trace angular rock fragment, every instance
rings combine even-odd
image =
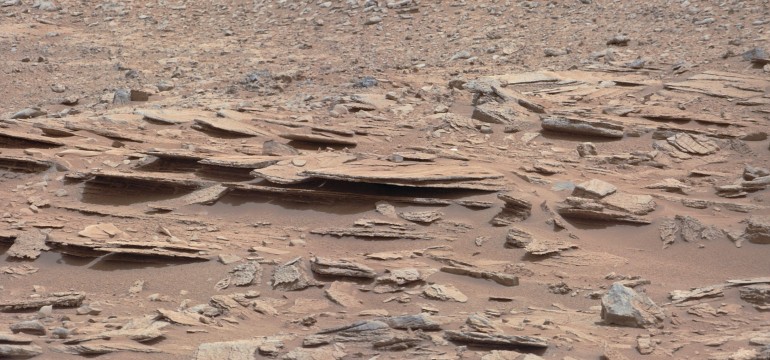
[[[742,237],[750,242],[760,244],[770,244],[770,217],[753,216],[748,219],[747,223],[747,227]]]
[[[575,218],[588,220],[601,221],[626,222],[636,224],[648,224],[652,222],[645,218],[628,213],[624,211],[618,211],[610,209],[603,204],[594,200],[590,199],[575,197],[567,197],[564,201],[559,203],[556,208],[556,212],[564,218]]]
[[[60,349],[62,352],[72,354],[84,356],[93,356],[119,352],[146,353],[157,353],[161,352],[159,349],[149,346],[115,342],[96,343],[85,343],[74,345],[65,345]]]
[[[445,215],[441,212],[435,211],[415,211],[413,212],[402,212],[398,214],[402,219],[414,222],[421,223],[432,223],[441,219]]]
[[[663,190],[669,192],[675,192],[685,194],[692,188],[681,181],[671,178],[667,178],[662,181],[652,184],[646,186],[643,188],[652,189],[658,189]]]
[[[442,323],[433,317],[426,314],[423,313],[415,315],[409,315],[395,316],[377,319],[384,322],[394,329],[411,330],[415,330],[436,331],[441,329]]]
[[[317,342],[321,340],[328,342],[356,342],[373,343],[386,340],[393,336],[393,330],[384,322],[376,320],[368,320],[366,321],[361,321],[339,327],[323,330],[318,333],[322,337],[317,337],[312,341]]]
[[[602,299],[602,306],[601,317],[606,323],[632,327],[656,327],[660,325],[665,318],[664,311],[645,295],[638,293],[632,289],[616,283],[611,286],[607,293]]]
[[[525,246],[525,250],[527,254],[532,255],[539,256],[543,256],[557,254],[567,250],[573,249],[577,249],[579,247],[574,244],[562,241],[540,240],[534,240]]]
[[[43,306],[52,306],[58,308],[77,307],[81,305],[86,298],[86,294],[81,292],[58,292],[56,293],[52,293],[46,296],[17,300],[0,300],[0,311],[5,312],[34,309],[38,309]]]
[[[254,261],[251,261],[246,263],[240,264],[236,266],[230,271],[232,282],[235,286],[247,286],[253,283],[259,283],[261,276],[262,272],[262,268],[260,264]]]
[[[38,148],[51,148],[63,146],[66,144],[62,142],[48,137],[31,134],[17,132],[0,128],[0,143],[6,147],[20,147],[25,148],[29,147]]]
[[[330,134],[318,133],[287,133],[279,134],[280,137],[291,140],[296,141],[333,145],[348,146],[354,147],[358,145],[358,142],[348,137],[338,136]]]
[[[299,155],[299,151],[293,147],[289,145],[280,143],[274,140],[268,140],[263,143],[262,150],[262,155],[273,156],[290,156]]]
[[[200,164],[218,167],[240,169],[258,169],[273,165],[284,159],[283,157],[267,156],[217,156],[201,159],[199,162]]]
[[[509,107],[498,105],[494,103],[485,103],[475,107],[471,118],[487,123],[500,124],[509,124],[514,123],[519,115],[517,112]]]
[[[329,167],[308,169],[301,172],[301,176],[308,178],[314,178],[353,182],[358,182],[409,187],[448,188],[493,191],[501,189],[500,184],[494,180],[503,179],[503,175],[495,171],[477,166],[461,166],[457,164],[440,163],[410,162],[395,163],[386,161],[372,160],[357,160],[343,163],[337,166]]]
[[[11,115],[11,119],[29,119],[47,115],[48,114],[44,111],[43,111],[38,108],[26,108],[24,109],[19,111]]]
[[[666,247],[679,240],[687,242],[698,242],[704,240],[712,241],[725,238],[725,233],[714,226],[705,226],[697,219],[690,216],[677,215],[672,219],[667,219],[661,224],[659,229],[660,233],[660,237]]]
[[[5,169],[16,172],[31,173],[43,172],[57,165],[54,161],[49,160],[37,159],[33,157],[8,155],[2,154],[0,157],[0,169]]]
[[[388,351],[403,351],[412,348],[417,347],[422,343],[432,339],[428,335],[417,332],[418,333],[394,334],[390,337],[386,339],[374,342],[372,345],[373,349]]]
[[[445,339],[449,341],[477,346],[490,347],[516,348],[521,347],[547,348],[548,344],[546,340],[542,338],[530,336],[524,336],[497,334],[490,334],[479,332],[467,332],[448,330],[444,334]]]
[[[0,358],[7,359],[23,359],[35,357],[43,354],[43,349],[39,346],[32,344],[4,344],[0,343]]]
[[[352,285],[348,283],[344,283],[339,281],[334,281],[330,286],[324,293],[327,298],[333,302],[341,306],[349,308],[352,307],[360,307],[362,302],[352,294],[354,289]]]
[[[258,352],[258,348],[264,344],[263,340],[250,339],[252,340],[240,340],[224,342],[204,343],[199,345],[193,357],[194,360],[220,360],[224,359],[233,360],[253,360]]]
[[[274,289],[278,289],[286,291],[296,291],[301,290],[318,284],[308,276],[302,264],[302,258],[298,257],[285,263],[282,265],[276,266],[272,276],[271,285]]]
[[[37,230],[29,231],[22,232],[17,236],[12,245],[7,252],[8,256],[12,258],[23,259],[37,259],[40,255],[41,251],[50,249],[45,243],[47,238],[45,234]]]
[[[432,240],[436,238],[435,234],[416,231],[412,228],[400,226],[382,226],[358,225],[358,226],[346,228],[323,228],[311,230],[311,234],[328,235],[338,237],[352,237],[363,238],[373,240],[380,240],[384,239],[388,240],[395,239],[422,240]]]
[[[685,153],[696,155],[705,155],[712,154],[719,150],[718,144],[702,135],[692,135],[685,133],[679,133],[671,137],[667,138],[668,143],[675,147],[676,149]]]
[[[44,325],[40,321],[36,320],[31,320],[29,321],[23,321],[12,324],[9,327],[14,334],[19,333],[23,333],[33,335],[45,335],[47,331]]]
[[[270,136],[270,134],[253,126],[235,120],[223,118],[194,118],[195,126],[207,131],[221,132],[241,136]]]
[[[673,303],[680,303],[692,300],[695,300],[703,298],[722,297],[724,296],[723,290],[725,286],[721,285],[715,285],[702,288],[698,288],[687,291],[677,290],[671,291],[669,294],[669,299],[671,299]]]
[[[636,215],[645,215],[655,210],[657,206],[651,195],[642,195],[623,193],[615,193],[602,199],[601,202],[609,210],[621,211]]]
[[[506,247],[519,248],[523,248],[535,240],[530,233],[515,227],[511,227],[508,232],[506,236]]]
[[[622,138],[624,135],[624,126],[613,122],[600,120],[593,120],[554,116],[543,118],[541,125],[543,129],[556,132],[561,132],[580,135],[593,136],[611,138]]]
[[[385,274],[376,279],[377,284],[389,284],[401,286],[413,283],[425,281],[426,278],[436,271],[422,271],[412,268],[405,268],[403,269],[395,269],[387,270]]]
[[[499,272],[487,271],[471,267],[463,266],[445,266],[439,269],[440,271],[453,274],[469,276],[475,278],[490,280],[505,286],[515,286],[519,284],[518,277],[508,274]]]
[[[315,257],[310,260],[310,265],[311,271],[321,275],[332,276],[338,276],[373,279],[377,276],[376,271],[364,265],[342,259],[340,260],[334,260],[323,258]]]
[[[509,225],[515,222],[526,220],[531,214],[532,204],[527,195],[519,193],[503,193],[498,194],[498,198],[504,202],[504,206],[500,213],[495,216],[491,221],[494,226],[504,226]]]
[[[451,301],[464,303],[468,301],[468,297],[452,285],[446,285],[432,284],[434,285],[429,285],[423,290],[423,294],[426,298],[435,300],[446,301]]]
[[[603,198],[616,192],[618,188],[613,185],[604,181],[596,179],[592,179],[590,180],[576,185],[572,193],[572,196],[585,197],[583,198],[599,199]]]
[[[486,333],[488,334],[501,333],[501,330],[487,317],[482,314],[478,313],[473,313],[467,317],[465,324],[469,328],[476,332]]]
[[[748,302],[756,305],[765,306],[770,305],[770,285],[766,284],[755,284],[751,285],[742,286],[739,290],[739,295],[741,299]]]
[[[598,155],[598,153],[594,144],[590,142],[585,142],[577,145],[577,151],[580,157],[594,156]]]
[[[203,324],[202,320],[202,316],[196,313],[182,312],[164,309],[157,309],[155,319],[167,321],[171,323],[180,325],[189,326],[197,326]]]

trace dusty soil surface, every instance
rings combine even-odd
[[[0,8],[0,292],[0,358],[239,359],[770,359],[770,140],[769,2],[765,1],[429,1],[425,0],[267,1],[98,1],[0,0]]]

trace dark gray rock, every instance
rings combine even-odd
[[[378,85],[378,81],[374,77],[370,76],[365,76],[355,82],[353,86],[355,88],[368,88],[375,87]]]
[[[115,105],[122,105],[130,103],[131,99],[131,94],[130,90],[124,89],[119,89],[115,91],[112,102]]]

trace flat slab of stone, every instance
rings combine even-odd
[[[27,147],[40,147],[47,148],[64,146],[66,144],[55,139],[37,135],[18,132],[4,129],[0,129],[0,144],[5,143],[9,143],[21,145]]]
[[[271,136],[271,134],[248,124],[235,120],[224,118],[195,118],[194,120],[195,124],[206,130],[210,130],[219,131],[232,134],[246,136]]]
[[[305,142],[335,145],[349,146],[353,147],[358,145],[358,142],[349,137],[337,136],[331,134],[319,133],[283,133],[278,135],[286,139]]]
[[[192,122],[197,118],[201,118],[214,115],[203,111],[176,109],[138,109],[133,113],[143,116],[144,119],[152,122],[156,122],[169,125],[173,125]]]
[[[589,198],[600,199],[616,192],[618,188],[607,182],[597,179],[591,179],[591,180],[575,185],[572,195],[576,196]]]
[[[454,342],[471,344],[476,346],[499,347],[524,347],[547,348],[548,344],[546,340],[542,338],[530,336],[522,336],[499,334],[491,334],[479,332],[466,332],[460,331],[448,330],[443,334],[446,340]]]

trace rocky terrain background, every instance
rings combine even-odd
[[[770,359],[770,211],[767,204],[770,181],[770,40],[769,1],[376,1],[372,0],[304,1],[100,1],[0,0],[0,200],[0,358],[297,359]]]

